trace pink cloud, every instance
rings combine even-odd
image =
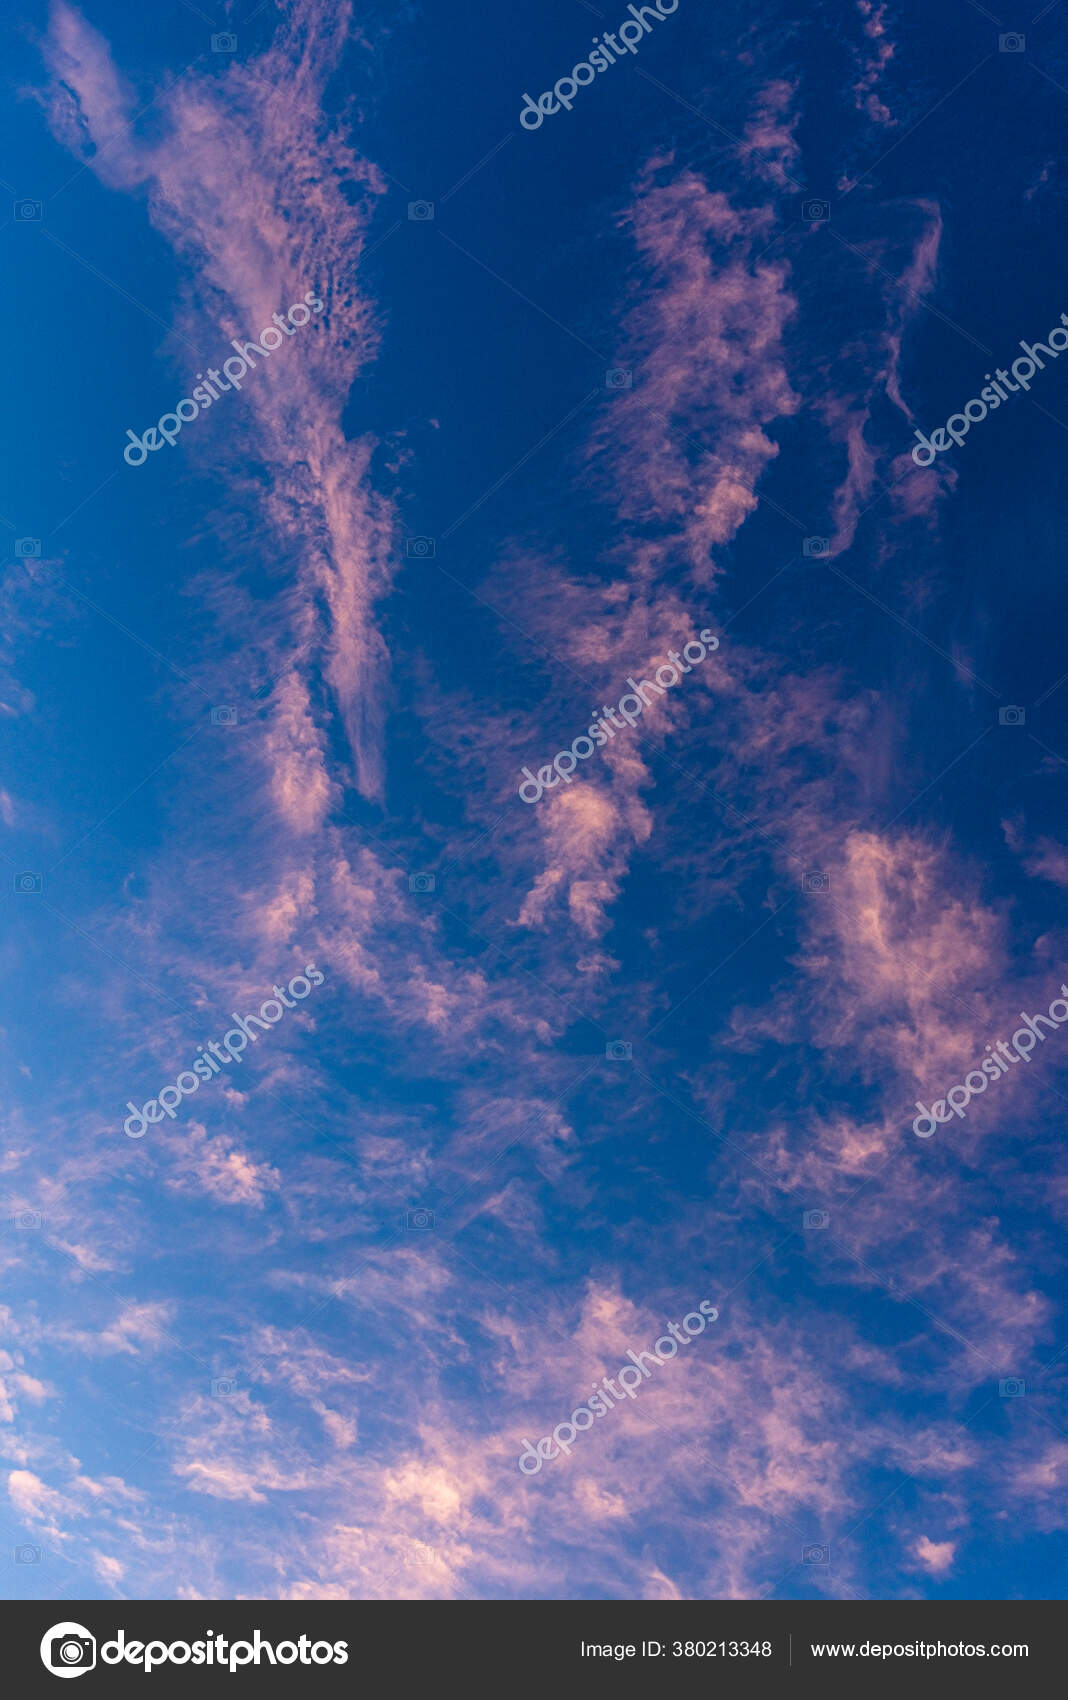
[[[953,1541],[933,1542],[926,1536],[921,1536],[914,1544],[915,1555],[921,1565],[933,1575],[940,1576],[950,1569],[956,1552],[956,1545]]]
[[[382,707],[388,657],[374,621],[374,603],[389,584],[390,515],[368,482],[372,443],[347,441],[339,423],[352,378],[376,346],[370,315],[354,284],[368,220],[367,199],[382,190],[382,179],[323,122],[323,91],[350,34],[351,7],[345,2],[329,11],[302,0],[281,20],[274,43],[257,59],[230,61],[218,76],[183,77],[156,103],[166,132],[160,141],[141,140],[132,122],[134,98],[115,70],[105,41],[71,6],[55,4],[46,51],[53,79],[46,101],[55,134],[112,187],[146,192],[151,220],[191,268],[185,326],[199,347],[257,336],[275,313],[315,288],[326,304],[325,316],[259,365],[239,397],[226,397],[225,443],[248,444],[270,473],[263,500],[279,539],[297,554],[301,596],[292,648],[309,641],[320,657],[350,741],[360,786],[369,795],[380,795]],[[294,670],[279,696],[275,722],[265,753],[275,767],[277,800],[310,830],[320,818],[328,796],[319,735],[309,719],[307,690]],[[217,453],[219,425],[206,420],[182,447],[199,441],[207,454]],[[184,344],[178,354],[187,389],[193,381]],[[325,628],[315,611],[320,602],[330,611]],[[295,773],[309,770],[314,777],[300,787]]]
[[[1006,825],[1005,834],[1010,845],[1021,853],[1024,867],[1029,874],[1060,886],[1068,886],[1068,848],[1048,836],[1039,836],[1030,849],[1025,846],[1023,835]]]
[[[796,412],[798,403],[786,376],[781,339],[795,306],[786,288],[786,265],[761,258],[773,220],[772,209],[739,209],[690,170],[675,170],[670,156],[655,157],[643,172],[626,219],[644,266],[642,300],[624,320],[624,346],[635,367],[635,388],[594,436],[598,451],[610,458],[621,516],[670,528],[670,536],[646,544],[647,568],[680,551],[699,583],[712,580],[711,551],[730,540],[756,505],[755,486],[778,449],[763,428]]]
[[[270,1193],[278,1191],[282,1182],[278,1170],[266,1163],[258,1163],[223,1135],[210,1135],[202,1124],[195,1123],[167,1143],[171,1162],[167,1185],[176,1191],[192,1193],[225,1205],[241,1205],[255,1209],[262,1209]]]
[[[896,122],[885,102],[876,91],[886,69],[895,54],[895,46],[888,38],[886,26],[887,5],[871,0],[857,0],[857,5],[867,46],[854,52],[860,73],[853,90],[857,109],[865,112],[872,122],[885,126],[893,126]]]
[[[795,112],[790,116],[790,109],[796,92],[794,85],[784,80],[777,80],[768,84],[763,91],[754,117],[746,126],[744,134],[745,142],[743,152],[759,174],[782,189],[791,183],[795,189],[799,189],[791,174],[800,156],[800,148],[794,133],[800,114]]]

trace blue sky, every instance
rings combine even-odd
[[[98,3],[27,8],[8,34],[1,230],[11,291],[0,704],[4,904],[4,1329],[0,1343],[1,1585],[7,1598],[1056,1598],[1064,1589],[1066,1064],[1056,1017],[925,1139],[912,1127],[1068,981],[1064,585],[1059,534],[1068,368],[1057,353],[925,469],[910,452],[1066,314],[1061,136],[1068,85],[1062,6],[1021,22],[973,4],[842,0],[813,9],[679,6],[534,132],[518,116],[630,13],[573,0],[500,8],[170,5],[141,12]],[[719,644],[590,754],[529,804],[516,788],[704,630]],[[163,1116],[131,1139],[122,1124],[313,962],[324,977]],[[139,467],[122,452],[278,314],[287,334]],[[717,1315],[625,1397],[573,1425],[591,1391],[706,1303]],[[557,1431],[530,1476],[517,1460]]]

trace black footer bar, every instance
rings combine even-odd
[[[390,1671],[409,1688],[451,1681],[495,1683],[519,1676],[527,1689],[540,1683],[611,1682],[613,1694],[653,1677],[671,1694],[699,1693],[728,1677],[730,1694],[854,1692],[881,1672],[924,1692],[982,1671],[998,1688],[1037,1678],[1063,1686],[1066,1607],[1057,1601],[737,1601],[256,1601],[111,1602],[0,1602],[0,1629],[10,1692],[53,1693],[52,1679],[84,1681],[76,1700],[128,1688],[143,1695],[198,1692],[239,1693],[243,1686],[282,1693],[342,1691]]]

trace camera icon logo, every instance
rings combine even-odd
[[[13,217],[16,222],[40,222],[43,218],[43,202],[27,199],[23,199],[13,202]]]
[[[417,873],[409,876],[408,884],[410,892],[417,894],[425,894],[433,892],[436,888],[436,875],[429,873]]]
[[[14,1563],[19,1564],[33,1564],[40,1563],[42,1558],[42,1549],[36,1546],[28,1545],[23,1545],[14,1548]]]
[[[1024,1396],[1026,1391],[1026,1382],[1020,1378],[1012,1377],[999,1380],[999,1397],[1004,1398],[1015,1398]]]
[[[620,1041],[611,1041],[606,1044],[605,1051],[606,1060],[617,1061],[631,1061],[633,1048],[631,1043]]]
[[[605,374],[605,388],[610,391],[630,390],[633,386],[633,373],[630,369],[618,368],[609,368]]]
[[[24,871],[14,875],[13,880],[14,893],[22,895],[31,894],[41,894],[43,887],[43,876],[40,872]]]
[[[802,889],[807,892],[820,893],[826,893],[829,889],[829,878],[826,873],[814,870],[806,873],[802,876]]]
[[[408,203],[408,220],[415,222],[429,222],[435,219],[435,203],[424,200],[418,200]]]
[[[66,1679],[79,1676],[96,1666],[96,1640],[83,1625],[72,1622],[64,1622],[54,1626],[44,1634],[40,1646],[41,1662],[56,1676]]]
[[[30,558],[40,558],[42,552],[41,539],[27,537],[14,540],[14,553],[16,557],[21,559]]]
[[[16,1213],[13,1218],[14,1227],[24,1231],[40,1230],[43,1220],[41,1213],[30,1208]]]
[[[436,554],[436,541],[432,538],[419,536],[408,539],[406,546],[407,557],[414,559],[427,559],[434,558]]]
[[[829,1564],[829,1548],[822,1545],[804,1545],[802,1549],[802,1563],[807,1564]]]
[[[998,716],[999,725],[1012,727],[1025,725],[1026,720],[1026,713],[1024,707],[1017,705],[1006,705],[998,709]]]
[[[420,1208],[406,1212],[406,1225],[409,1230],[428,1230],[433,1228],[435,1224],[435,1212],[424,1208]]]
[[[211,35],[211,50],[215,53],[234,53],[237,48],[237,36],[230,32],[220,32]]]
[[[234,1377],[213,1378],[210,1382],[210,1391],[212,1396],[224,1397],[233,1395],[237,1390],[237,1383]]]
[[[802,552],[805,558],[818,558],[826,555],[829,551],[829,540],[824,537],[814,536],[803,539]]]
[[[235,707],[228,705],[212,707],[210,714],[211,724],[222,726],[234,725],[237,721],[237,712]]]
[[[829,1212],[818,1209],[808,1210],[803,1213],[803,1228],[808,1231],[815,1230],[824,1230],[828,1228],[830,1219]]]
[[[1024,34],[1012,32],[999,35],[999,53],[1024,53],[1026,46],[1026,38]]]
[[[802,202],[802,216],[805,221],[812,222],[820,222],[828,220],[830,215],[830,206],[826,200],[818,199],[810,199]]]

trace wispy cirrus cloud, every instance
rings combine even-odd
[[[347,732],[362,790],[376,796],[382,788],[381,709],[387,657],[373,609],[389,582],[390,509],[368,480],[371,443],[348,443],[340,419],[352,378],[375,351],[372,313],[354,282],[369,217],[368,203],[384,186],[376,168],[353,153],[324,111],[324,89],[350,31],[352,8],[345,3],[329,15],[311,0],[290,8],[267,52],[248,61],[228,60],[217,74],[183,77],[156,101],[163,134],[144,138],[136,128],[134,94],[116,69],[108,44],[75,9],[57,0],[44,49],[53,79],[46,96],[52,130],[109,186],[145,197],[148,214],[183,265],[184,322],[199,341],[256,338],[275,312],[319,288],[327,305],[322,325],[261,370],[228,410],[226,429],[262,462],[266,481],[260,494],[278,538],[298,554],[301,635],[314,641]],[[322,780],[296,798],[291,770],[308,759],[309,698],[306,677],[292,668],[268,748],[283,807],[290,798],[303,820],[322,819],[326,796]],[[319,597],[330,614],[325,626],[307,618]]]
[[[65,972],[56,1007],[85,1024],[85,1079],[64,1056],[49,1107],[11,1111],[4,1167],[15,1207],[42,1212],[40,1237],[8,1235],[2,1253],[28,1294],[0,1372],[10,1507],[109,1590],[193,1597],[728,1597],[949,1589],[1014,1513],[1062,1528],[1064,1460],[1045,1432],[999,1433],[998,1374],[1036,1376],[1057,1335],[1056,1259],[1043,1212],[1063,1213],[1064,1175],[1037,1068],[1005,1086],[1012,1127],[987,1106],[927,1147],[908,1134],[909,1103],[960,1071],[1058,956],[1056,923],[1035,940],[966,819],[932,810],[944,709],[890,625],[869,637],[849,588],[796,548],[820,512],[857,584],[891,574],[911,615],[932,608],[945,566],[904,549],[954,496],[896,451],[914,407],[905,346],[935,290],[953,198],[865,187],[833,210],[854,251],[792,226],[814,125],[808,82],[743,19],[749,55],[732,64],[728,146],[657,120],[607,190],[627,268],[596,269],[605,220],[569,234],[565,265],[522,276],[524,307],[561,287],[560,325],[597,311],[633,380],[528,461],[541,496],[526,530],[511,508],[463,534],[480,606],[466,605],[457,572],[390,686],[387,649],[413,630],[430,581],[407,578],[391,603],[393,512],[371,436],[348,436],[352,387],[378,356],[385,317],[359,267],[384,177],[354,149],[334,97],[359,43],[353,10],[298,0],[264,51],[189,72],[140,123],[141,78],[78,11],[57,5],[46,44],[52,134],[165,239],[182,335],[209,349],[252,334],[307,286],[321,289],[324,317],[156,467],[176,481],[207,474],[195,541],[213,554],[181,587],[198,627],[197,677],[215,702],[242,694],[238,722],[172,756],[146,838],[136,840],[76,915],[93,966]],[[198,1043],[312,957],[329,971],[322,995],[198,1104],[205,1117],[133,1145],[119,1137],[110,1105],[173,1074]],[[519,1477],[516,1454],[700,1292],[724,1302],[719,1332],[533,1484]],[[516,775],[706,623],[724,635],[716,658],[534,811],[515,802]],[[848,152],[876,160],[887,144],[889,72],[908,50],[886,7],[862,1],[846,43]],[[26,1418],[74,1383],[114,1462],[92,1474]],[[461,353],[461,310],[428,246],[407,285],[445,293],[460,415],[484,385],[485,347]],[[1046,886],[1061,884],[1056,837],[1022,819],[1009,849]],[[198,729],[175,685],[162,755]],[[831,1544],[834,1571],[797,1573],[805,1540]],[[12,641],[40,639],[45,619],[24,594]],[[465,206],[481,248],[476,201],[438,203],[441,230]],[[169,397],[191,350],[165,341]],[[970,655],[978,625],[964,613],[948,647]],[[480,469],[487,453],[453,418],[454,438]],[[11,781],[16,825],[31,808]],[[390,375],[409,410],[403,362]]]

